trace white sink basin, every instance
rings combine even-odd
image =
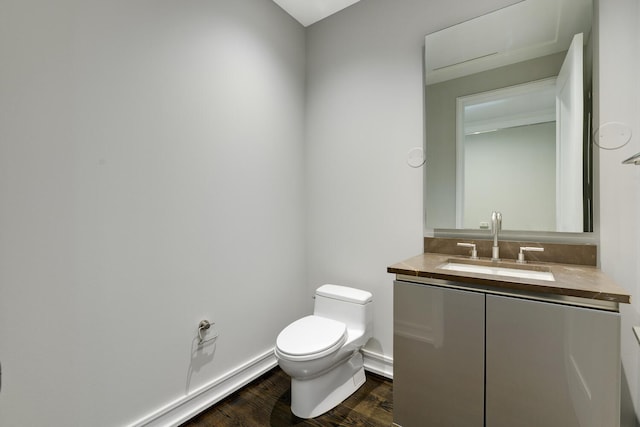
[[[540,280],[549,281],[555,281],[553,274],[549,271],[544,271],[539,267],[536,269],[518,268],[510,268],[502,266],[471,264],[450,261],[439,267],[440,269],[464,272],[477,273],[491,275]]]

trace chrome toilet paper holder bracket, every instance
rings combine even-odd
[[[205,335],[207,330],[209,330],[214,323],[211,323],[207,320],[201,320],[198,326],[198,344],[199,346],[215,340],[219,337],[217,333],[210,337],[205,339]]]

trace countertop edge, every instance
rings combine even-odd
[[[387,267],[387,272],[392,274],[425,278],[430,278],[491,287],[504,290],[524,291],[541,294],[549,294],[620,303],[630,304],[631,296],[625,290],[614,283],[609,279],[596,267],[547,263],[543,264],[550,269],[559,280],[550,284],[541,280],[509,278],[503,277],[498,278],[480,273],[471,273],[453,272],[449,270],[436,271],[438,266],[453,256],[446,254],[440,254],[426,253]],[[567,271],[576,275],[590,276],[595,283],[591,288],[585,287],[580,289],[576,288],[575,283],[571,287],[566,283],[568,275]],[[604,286],[608,289],[598,289]],[[578,277],[576,281],[582,280]]]

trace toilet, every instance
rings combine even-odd
[[[361,349],[372,335],[372,315],[371,311],[372,293],[349,287],[326,284],[315,290],[314,314],[296,320],[281,331],[276,340],[275,355],[281,369],[291,377],[291,412],[301,418],[314,418],[334,408],[357,390],[366,380]]]

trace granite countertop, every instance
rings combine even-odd
[[[506,291],[515,291],[566,296],[622,303],[630,303],[630,295],[626,290],[615,283],[596,267],[580,265],[548,263],[526,263],[529,268],[537,266],[542,269],[550,271],[554,275],[555,281],[548,281],[524,278],[518,278],[476,273],[445,270],[438,267],[450,260],[454,260],[469,263],[469,257],[462,257],[448,254],[430,253],[424,253],[388,267],[387,272],[400,275],[439,279],[495,288]],[[498,263],[501,267],[522,268],[520,264],[509,260],[502,260]],[[491,259],[481,258],[479,263],[491,263]]]

